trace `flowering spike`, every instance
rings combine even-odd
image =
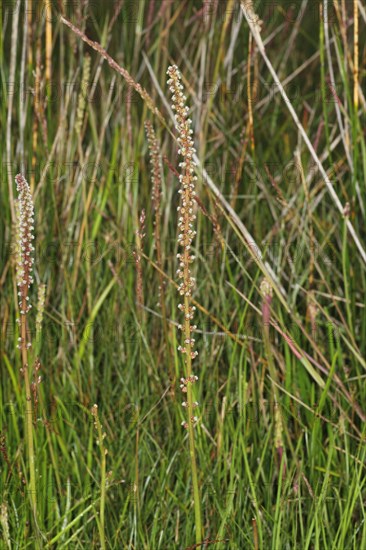
[[[183,393],[187,393],[188,398],[187,403],[188,417],[192,417],[193,401],[191,386],[195,381],[195,377],[191,374],[191,362],[199,353],[193,349],[196,340],[192,336],[193,325],[195,331],[196,325],[190,324],[194,314],[195,307],[191,305],[192,291],[195,285],[195,279],[191,274],[191,267],[194,257],[190,252],[193,240],[196,234],[193,223],[195,219],[194,208],[195,183],[197,179],[194,175],[195,164],[193,158],[195,151],[192,136],[191,121],[188,117],[189,109],[186,105],[186,97],[183,92],[183,87],[181,83],[181,75],[176,65],[167,68],[169,77],[168,84],[170,88],[175,115],[176,127],[179,135],[177,139],[179,145],[178,152],[184,159],[179,165],[182,171],[179,176],[180,188],[178,192],[180,196],[180,204],[178,208],[178,240],[181,250],[177,255],[179,266],[177,270],[177,276],[180,280],[178,287],[178,292],[184,299],[184,303],[177,305],[184,314],[184,324],[177,326],[183,333],[183,343],[177,349],[186,356],[186,377],[180,387]]]
[[[28,290],[33,281],[32,274],[32,266],[34,262],[32,254],[34,248],[31,243],[34,238],[33,232],[34,214],[33,202],[29,184],[21,174],[18,174],[15,179],[17,185],[18,199],[16,211],[17,219],[17,284],[19,288],[18,294],[20,298],[20,311],[21,315],[25,315],[30,310],[31,306],[29,303]]]
[[[202,527],[199,489],[197,471],[194,428],[198,420],[193,411],[196,402],[193,397],[193,385],[198,378],[192,374],[192,360],[198,354],[193,350],[194,340],[191,336],[191,321],[195,307],[191,305],[192,299],[192,290],[195,284],[195,280],[191,275],[190,267],[192,262],[191,247],[195,234],[193,227],[194,216],[195,190],[194,162],[193,158],[195,151],[192,136],[191,121],[188,117],[189,109],[186,105],[186,97],[183,92],[183,87],[181,83],[181,75],[176,65],[169,67],[167,72],[169,76],[168,85],[171,92],[176,128],[178,132],[178,153],[184,158],[180,164],[179,185],[180,203],[178,213],[178,240],[181,250],[178,256],[179,265],[178,276],[181,281],[177,289],[182,298],[183,303],[178,306],[184,313],[184,324],[182,329],[184,345],[180,350],[185,353],[184,358],[186,377],[180,386],[181,390],[188,397],[183,406],[186,410],[187,418],[182,424],[184,428],[188,430],[195,511],[195,524],[198,546],[201,544]]]

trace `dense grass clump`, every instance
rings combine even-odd
[[[0,452],[1,461],[0,548],[84,548],[155,550],[204,548],[357,550],[366,548],[365,485],[366,354],[365,269],[366,156],[365,127],[366,12],[362,2],[253,3],[249,0],[167,0],[96,2],[28,2],[2,3],[0,34],[2,167],[0,233],[1,399]]]

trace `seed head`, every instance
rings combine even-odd
[[[150,158],[151,168],[152,192],[152,199],[155,212],[159,212],[160,206],[161,195],[162,179],[161,158],[159,148],[159,146],[151,121],[147,120],[145,123],[145,127],[148,140]]]
[[[44,313],[45,299],[46,285],[41,283],[38,289],[37,314],[36,319],[36,329],[37,333],[40,333],[42,328],[43,314]]]
[[[15,179],[17,186],[18,198],[18,202],[16,211],[17,215],[17,244],[18,248],[17,271],[17,284],[19,288],[18,294],[20,298],[20,311],[21,315],[25,315],[32,306],[28,303],[28,289],[33,282],[32,273],[32,266],[34,262],[33,254],[34,250],[32,243],[34,237],[33,233],[34,229],[34,210],[32,197],[29,184],[21,174],[18,174]]]
[[[195,151],[193,139],[191,137],[192,132],[191,125],[192,121],[188,117],[189,108],[186,105],[186,97],[183,92],[183,87],[181,83],[181,75],[176,65],[169,67],[167,73],[169,76],[168,85],[172,95],[173,109],[175,112],[175,121],[177,130],[179,135],[178,140],[179,146],[178,153],[184,158],[180,165],[182,172],[179,177],[180,185],[179,193],[181,196],[181,202],[179,209],[178,230],[179,228],[178,242],[184,251],[177,256],[181,261],[181,268],[178,273],[179,277],[183,280],[178,289],[179,293],[183,296],[190,297],[194,284],[194,280],[191,276],[189,265],[192,263],[193,258],[190,253],[191,244],[196,233],[192,225],[195,218],[193,212],[196,176],[193,175],[195,163],[192,158]]]
[[[190,322],[193,317],[195,307],[191,305],[192,291],[195,285],[195,279],[191,274],[191,267],[194,257],[191,253],[191,246],[196,233],[193,223],[195,219],[194,209],[195,183],[197,179],[194,173],[195,164],[193,158],[195,151],[193,140],[191,136],[193,132],[191,128],[192,121],[188,117],[189,109],[186,105],[186,97],[183,92],[183,87],[181,83],[181,75],[176,65],[169,67],[167,72],[169,76],[168,85],[172,95],[172,108],[174,112],[175,122],[178,135],[177,141],[179,145],[178,153],[184,159],[179,164],[180,171],[179,180],[180,187],[178,192],[180,196],[180,204],[178,208],[178,243],[181,249],[177,256],[179,267],[177,271],[177,276],[180,280],[178,291],[183,298],[178,307],[184,314],[184,324],[177,326],[183,333],[183,345],[179,345],[178,350],[185,355],[185,360],[187,371],[186,378],[181,379],[180,389],[189,398],[181,404],[188,411],[188,417],[194,426],[197,421],[197,417],[192,415],[192,410],[197,402],[192,403],[192,393],[191,385],[196,382],[197,377],[191,373],[191,362],[199,353],[193,349],[195,341],[191,334],[192,326]],[[189,425],[185,420],[182,424],[186,430]]]

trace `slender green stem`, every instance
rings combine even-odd
[[[194,501],[196,533],[196,544],[200,544],[202,541],[202,522],[201,517],[200,494],[199,488],[197,466],[195,444],[195,431],[193,418],[194,416],[194,412],[192,382],[187,382],[187,404],[188,422],[189,448],[192,478]],[[186,376],[188,380],[192,375],[191,344],[187,344],[186,353]],[[191,337],[190,320],[185,319],[185,339],[189,341]],[[185,296],[185,311],[187,311],[190,306],[190,298]]]
[[[28,360],[27,341],[27,323],[25,315],[21,315],[20,324],[21,338],[22,343],[21,348],[22,366],[22,370],[24,378],[26,399],[25,426],[27,453],[29,472],[29,493],[36,539],[35,540],[37,549],[42,547],[41,543],[37,517],[37,491],[36,487],[35,456],[33,433],[33,410],[31,388]],[[26,296],[22,296],[22,310],[25,311],[27,306]]]
[[[264,346],[269,368],[270,374],[272,381],[272,392],[270,400],[270,404],[274,419],[274,445],[277,451],[279,451],[282,461],[283,438],[282,436],[283,428],[280,407],[280,398],[278,389],[276,385],[277,377],[271,346],[269,326],[270,328],[270,310],[272,299],[272,289],[267,280],[263,280],[261,284],[261,290],[263,294],[263,303],[262,307],[263,323]]]
[[[347,240],[348,235],[347,226],[347,217],[346,217],[343,225],[342,252],[342,264],[344,284],[344,288],[346,304],[347,319],[349,324],[349,329],[352,333],[352,327],[353,325],[352,320],[351,305],[350,290],[349,277],[348,279],[349,271],[349,266]]]
[[[104,550],[106,549],[105,533],[105,512],[106,490],[106,456],[108,451],[104,446],[103,442],[105,435],[103,432],[101,424],[99,419],[96,405],[94,405],[92,409],[92,413],[95,418],[95,426],[97,430],[98,438],[98,443],[100,451],[101,457],[101,486],[100,507],[99,520],[98,524],[100,537],[101,549]]]
[[[34,517],[36,518],[37,509],[37,505],[35,467],[35,457],[33,435],[33,411],[31,391],[29,371],[27,351],[24,345],[22,348],[22,358],[23,372],[25,384],[26,400],[26,417],[25,421],[26,429],[26,436],[28,456],[30,481],[30,498]],[[21,332],[23,341],[25,341],[26,325],[26,321],[25,316],[22,316],[21,323]]]

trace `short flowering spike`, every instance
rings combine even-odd
[[[33,260],[31,253],[34,249],[31,242],[34,238],[33,232],[34,228],[34,212],[32,196],[30,190],[29,184],[21,174],[18,174],[15,179],[17,186],[18,196],[17,211],[16,209],[17,219],[17,284],[19,288],[18,294],[22,300],[27,301],[28,289],[33,281],[32,276],[32,268]],[[25,304],[25,309],[24,313],[28,312],[30,308],[29,304]]]
[[[18,324],[24,324],[26,315],[32,307],[29,301],[28,293],[30,286],[33,282],[32,273],[32,266],[34,262],[33,255],[34,248],[32,244],[34,225],[34,210],[32,197],[29,184],[20,173],[15,178],[18,195],[18,200],[16,204],[16,250],[17,254],[16,265],[16,269],[19,303],[19,309],[20,319],[17,320]],[[19,340],[18,348],[22,350],[30,349],[31,345],[24,337]]]
[[[159,212],[160,207],[161,189],[162,184],[161,180],[162,178],[161,173],[162,173],[160,152],[159,150],[159,146],[153,127],[150,121],[145,121],[145,127],[149,145],[150,159],[151,166],[152,172],[152,199],[154,208],[156,212]]]
[[[45,284],[41,284],[38,289],[38,298],[37,309],[36,324],[36,328],[38,334],[39,332],[40,334],[42,325],[44,308],[45,304],[45,298],[46,286]]]

